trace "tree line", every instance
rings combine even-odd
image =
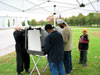
[[[62,19],[66,21],[70,26],[94,26],[92,25],[96,26],[100,26],[100,13],[90,13],[87,15],[86,16],[80,13],[78,16],[74,16],[67,18],[62,17]],[[34,19],[33,18],[30,22],[29,20],[28,23],[30,26],[34,26],[41,25],[42,26],[48,23],[53,24],[53,17],[50,21],[46,21],[40,20],[42,21],[37,21]],[[25,22],[22,22],[23,27],[25,24]]]
[[[67,22],[70,26],[90,26],[94,25],[99,26],[100,24],[100,13],[90,13],[86,16],[82,14],[77,15],[79,16],[73,16],[68,18],[64,18],[65,22],[66,20]]]
[[[49,22],[45,21],[42,20],[38,21],[37,21],[34,19],[33,19],[29,21],[28,19],[28,25],[33,26],[39,26],[39,25],[43,26]],[[25,21],[23,21],[22,24],[22,26],[25,26]]]

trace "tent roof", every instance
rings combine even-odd
[[[49,14],[49,15],[53,13],[54,13],[54,5],[56,5],[55,12],[58,14],[69,14],[84,13],[89,13],[96,12],[100,12],[100,0],[0,0],[0,11],[4,11],[19,12],[28,12],[36,14]],[[80,7],[80,4],[83,4],[81,3],[85,4],[85,7]]]

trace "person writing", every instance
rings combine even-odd
[[[63,65],[64,52],[63,39],[61,34],[55,30],[53,28],[51,24],[47,24],[45,27],[45,30],[49,33],[45,40],[44,50],[43,48],[43,50],[46,55],[47,53],[47,56],[50,68],[51,75],[65,75],[65,73]]]

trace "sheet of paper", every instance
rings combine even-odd
[[[28,50],[37,51],[42,51],[41,48],[40,33],[40,31],[38,30],[29,30],[28,33]]]

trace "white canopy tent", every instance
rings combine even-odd
[[[25,13],[35,15],[35,17],[39,17],[40,19],[40,17],[45,18],[50,15],[53,14],[55,15],[53,16],[56,17],[56,15],[62,14],[62,16],[75,15],[79,13],[87,14],[90,13],[96,13],[100,12],[100,0],[0,0],[0,11],[6,11],[8,13],[9,11],[13,13],[9,15],[14,15],[14,16],[5,15],[1,16],[0,17],[0,28],[4,27],[8,27],[8,19],[10,19],[10,26],[13,27],[19,24],[21,25],[22,16],[21,15]],[[35,65],[35,67],[33,67],[33,68],[32,72],[36,66],[36,70],[37,69],[39,75],[40,75],[40,73],[37,67],[37,63],[38,63],[41,57],[40,56],[37,62],[35,62],[34,58],[33,61]],[[25,24],[28,25],[27,21],[28,17],[25,17]],[[21,16],[17,17],[16,15],[18,14]],[[55,24],[55,18],[54,19],[54,26]],[[12,12],[17,12],[17,14],[15,13]]]
[[[87,14],[90,13],[96,13],[100,12],[100,0],[61,0],[63,1],[59,0],[0,0],[0,11],[5,11],[16,12],[29,13],[27,14],[33,13],[31,14],[37,16],[35,17],[40,17],[42,16],[43,18],[48,15],[48,16],[52,14],[56,15],[63,14],[63,16],[74,15],[78,14],[79,13]],[[54,20],[55,22],[55,19]]]

